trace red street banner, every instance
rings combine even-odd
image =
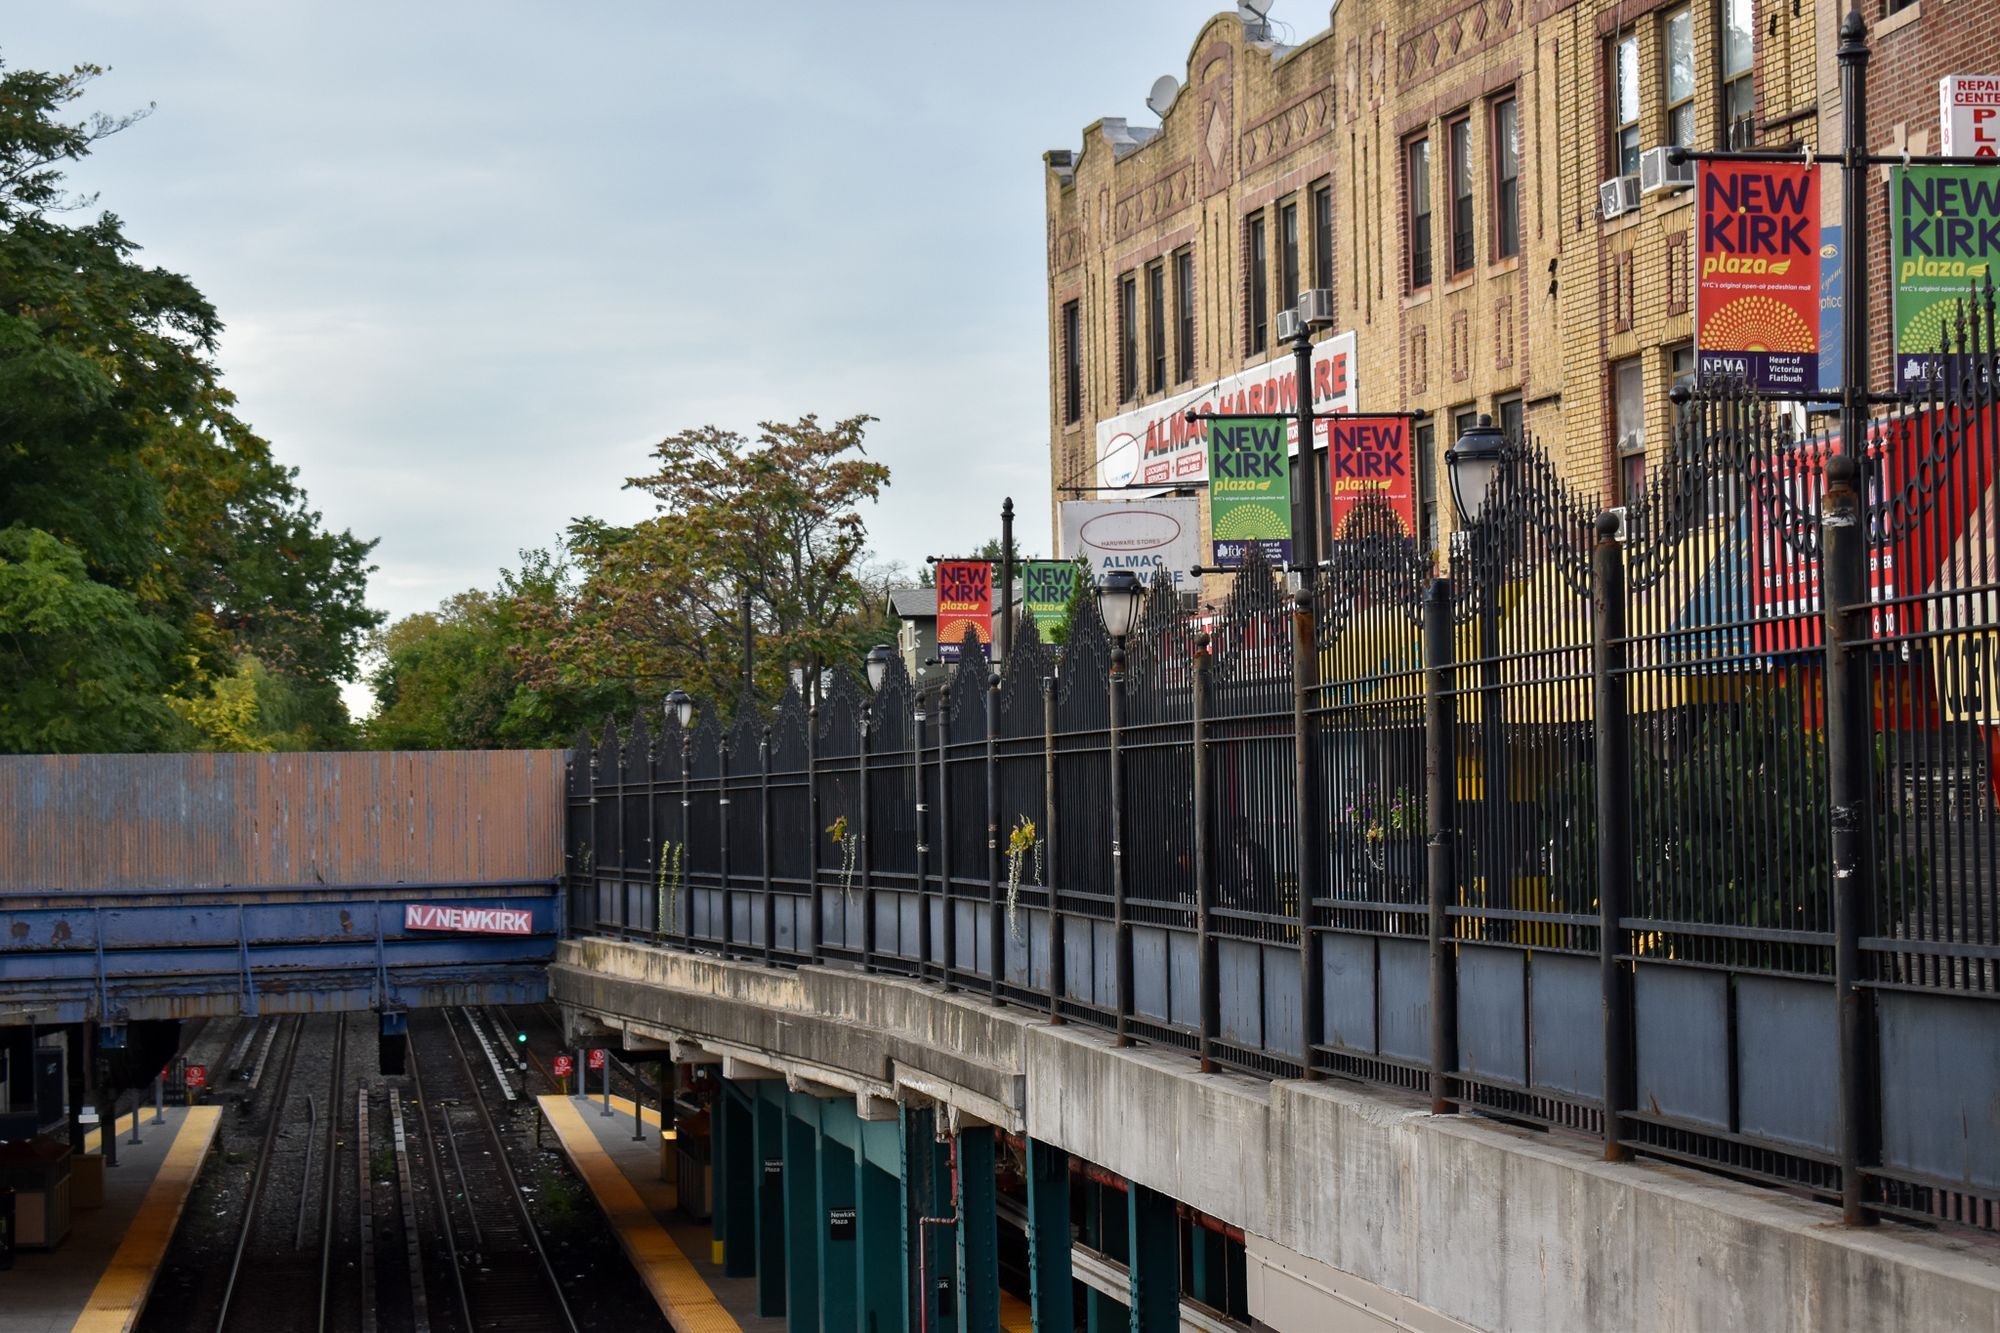
[[[1335,541],[1380,534],[1380,526],[1351,522],[1359,509],[1392,514],[1404,536],[1413,536],[1416,530],[1409,419],[1401,416],[1346,415],[1324,419],[1328,450],[1329,506],[1330,530]]]
[[[607,1059],[607,1050],[603,1048],[593,1048],[588,1051],[588,1068],[594,1071],[604,1069]]]
[[[526,909],[476,908],[453,907],[428,904],[406,904],[404,926],[406,930],[525,935],[532,933],[532,913]]]
[[[1805,393],[1818,391],[1821,247],[1820,179],[1817,165],[1776,162],[1703,162],[1698,164],[1696,338],[1700,371],[1739,378],[1758,388]]]
[[[553,1057],[551,1064],[551,1073],[553,1077],[566,1078],[573,1072],[574,1064],[572,1057],[566,1054],[559,1054]]]
[[[958,661],[963,637],[968,626],[974,631],[983,655],[990,655],[993,569],[991,563],[980,561],[945,560],[937,564],[937,639],[940,661],[950,663]]]

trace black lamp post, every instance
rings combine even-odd
[[[667,695],[663,705],[667,719],[676,724],[679,737],[681,768],[681,844],[683,857],[687,856],[691,818],[690,756],[691,752],[691,725],[695,710],[695,701],[686,691],[676,688]],[[692,932],[678,930],[674,932],[681,936],[684,945]],[[680,909],[677,903],[672,913],[678,917]]]
[[[1482,841],[1493,857],[1481,868],[1487,906],[1505,908],[1512,869],[1507,811],[1509,767],[1502,721],[1499,596],[1502,568],[1490,541],[1482,557],[1469,559],[1479,583],[1479,676],[1482,747],[1482,793],[1486,827]],[[1497,483],[1513,457],[1512,444],[1487,414],[1480,415],[1445,454],[1454,502],[1464,528],[1475,528],[1485,517]],[[1511,938],[1511,923],[1495,920],[1488,923],[1498,939]]]
[[[885,681],[890,664],[894,657],[894,650],[887,645],[879,644],[870,649],[864,659],[867,680],[871,693],[878,693]]]
[[[1126,878],[1122,847],[1123,836],[1122,727],[1126,668],[1125,639],[1133,627],[1146,590],[1142,582],[1129,570],[1113,571],[1096,590],[1099,613],[1112,642],[1108,697],[1108,749],[1110,820],[1117,1015],[1117,1045],[1130,1044],[1128,1020],[1132,1007],[1132,959],[1130,933],[1126,918]]]

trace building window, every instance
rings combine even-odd
[[[1192,249],[1182,249],[1174,255],[1175,275],[1176,326],[1176,382],[1191,382],[1195,377],[1195,276]]]
[[[1749,147],[1755,143],[1753,58],[1754,54],[1754,23],[1753,0],[1721,0],[1722,23],[1721,60],[1722,90],[1722,145],[1725,149]]]
[[[1408,239],[1410,248],[1409,282],[1412,291],[1428,287],[1432,280],[1432,217],[1429,148],[1427,138],[1418,138],[1408,145],[1406,156],[1406,186],[1409,205]]]
[[[1497,424],[1509,440],[1519,443],[1523,440],[1525,427],[1523,399],[1519,392],[1499,398],[1495,405],[1495,416]]]
[[[1495,221],[1495,253],[1498,258],[1517,256],[1520,243],[1519,204],[1519,171],[1518,102],[1511,97],[1496,103],[1493,115],[1493,206]]]
[[[1121,278],[1119,284],[1119,398],[1121,402],[1129,401],[1137,397],[1138,316],[1136,275],[1128,273]]]
[[[1148,379],[1148,392],[1158,393],[1165,388],[1167,371],[1166,282],[1165,263],[1160,261],[1147,268],[1147,325],[1149,374]]]
[[[1637,35],[1631,35],[1617,41],[1612,48],[1612,75],[1610,160],[1614,175],[1633,175],[1637,173],[1640,150],[1640,95]]]
[[[1246,342],[1246,353],[1252,355],[1262,353],[1268,349],[1269,287],[1268,259],[1264,216],[1260,212],[1246,219],[1246,257],[1245,270],[1248,287]]]
[[[1667,145],[1693,148],[1695,132],[1695,62],[1691,9],[1683,8],[1668,15],[1663,22],[1663,83]]]
[[[1668,349],[1668,363],[1670,383],[1674,388],[1684,385],[1693,386],[1695,375],[1695,353],[1691,343],[1683,343]]]
[[[1471,154],[1469,117],[1462,117],[1448,126],[1449,162],[1451,193],[1451,241],[1452,273],[1457,274],[1470,269],[1474,263],[1473,214],[1473,176]]]
[[[1072,300],[1064,304],[1061,315],[1063,383],[1063,419],[1066,424],[1077,424],[1081,418],[1081,377],[1080,310],[1079,301]]]
[[[1278,212],[1279,225],[1280,309],[1295,310],[1298,302],[1300,263],[1298,223],[1298,210],[1296,200],[1287,200],[1280,205]]]
[[[1425,550],[1436,552],[1439,544],[1439,509],[1435,457],[1435,423],[1423,419],[1415,424],[1413,435],[1414,462],[1418,473],[1418,535]]]
[[[1315,289],[1331,290],[1333,285],[1333,198],[1331,181],[1324,181],[1312,188],[1311,200],[1313,235],[1313,285]]]
[[[1645,425],[1642,363],[1637,357],[1615,363],[1611,368],[1614,437],[1617,445],[1622,496],[1627,504],[1635,503],[1643,492],[1645,472]]]

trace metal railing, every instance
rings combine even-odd
[[[962,667],[928,713],[897,663],[873,697],[843,674],[816,710],[789,693],[768,719],[746,702],[726,736],[712,714],[654,734],[646,717],[578,744],[570,784],[571,927],[772,964],[826,963],[910,976],[1189,1051],[1202,1062],[1275,1076],[1356,1078],[1415,1092],[1434,1104],[1597,1135],[1614,1158],[1639,1150],[1835,1198],[1858,1187],[1869,1211],[1993,1225],[2000,1194],[2000,807],[2000,640],[1994,320],[1991,292],[1951,333],[1959,371],[1875,422],[1864,448],[1792,431],[1792,418],[1736,385],[1697,389],[1638,503],[1608,514],[1567,488],[1531,441],[1522,441],[1441,576],[1394,524],[1352,526],[1311,588],[1294,594],[1252,557],[1220,614],[1201,631],[1159,594],[1121,645],[1087,607],[1058,653],[1023,619],[1001,672]],[[1840,839],[1859,839],[1858,875],[1835,874]]]

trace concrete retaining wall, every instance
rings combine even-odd
[[[1150,1048],[1114,1049],[1109,1035],[903,981],[816,967],[785,972],[603,940],[565,941],[550,975],[552,996],[579,1020],[655,1039],[680,1038],[765,1063],[794,1077],[884,1097],[915,1090],[1054,1145],[1235,1224],[1269,1244],[1478,1328],[1586,1331],[2000,1329],[2000,1265],[1987,1248],[1901,1226],[1846,1230],[1830,1208],[1660,1163],[1604,1164],[1588,1142],[1467,1117],[1437,1117],[1391,1094],[1335,1082],[1260,1081],[1230,1074],[1200,1075],[1186,1056]]]

